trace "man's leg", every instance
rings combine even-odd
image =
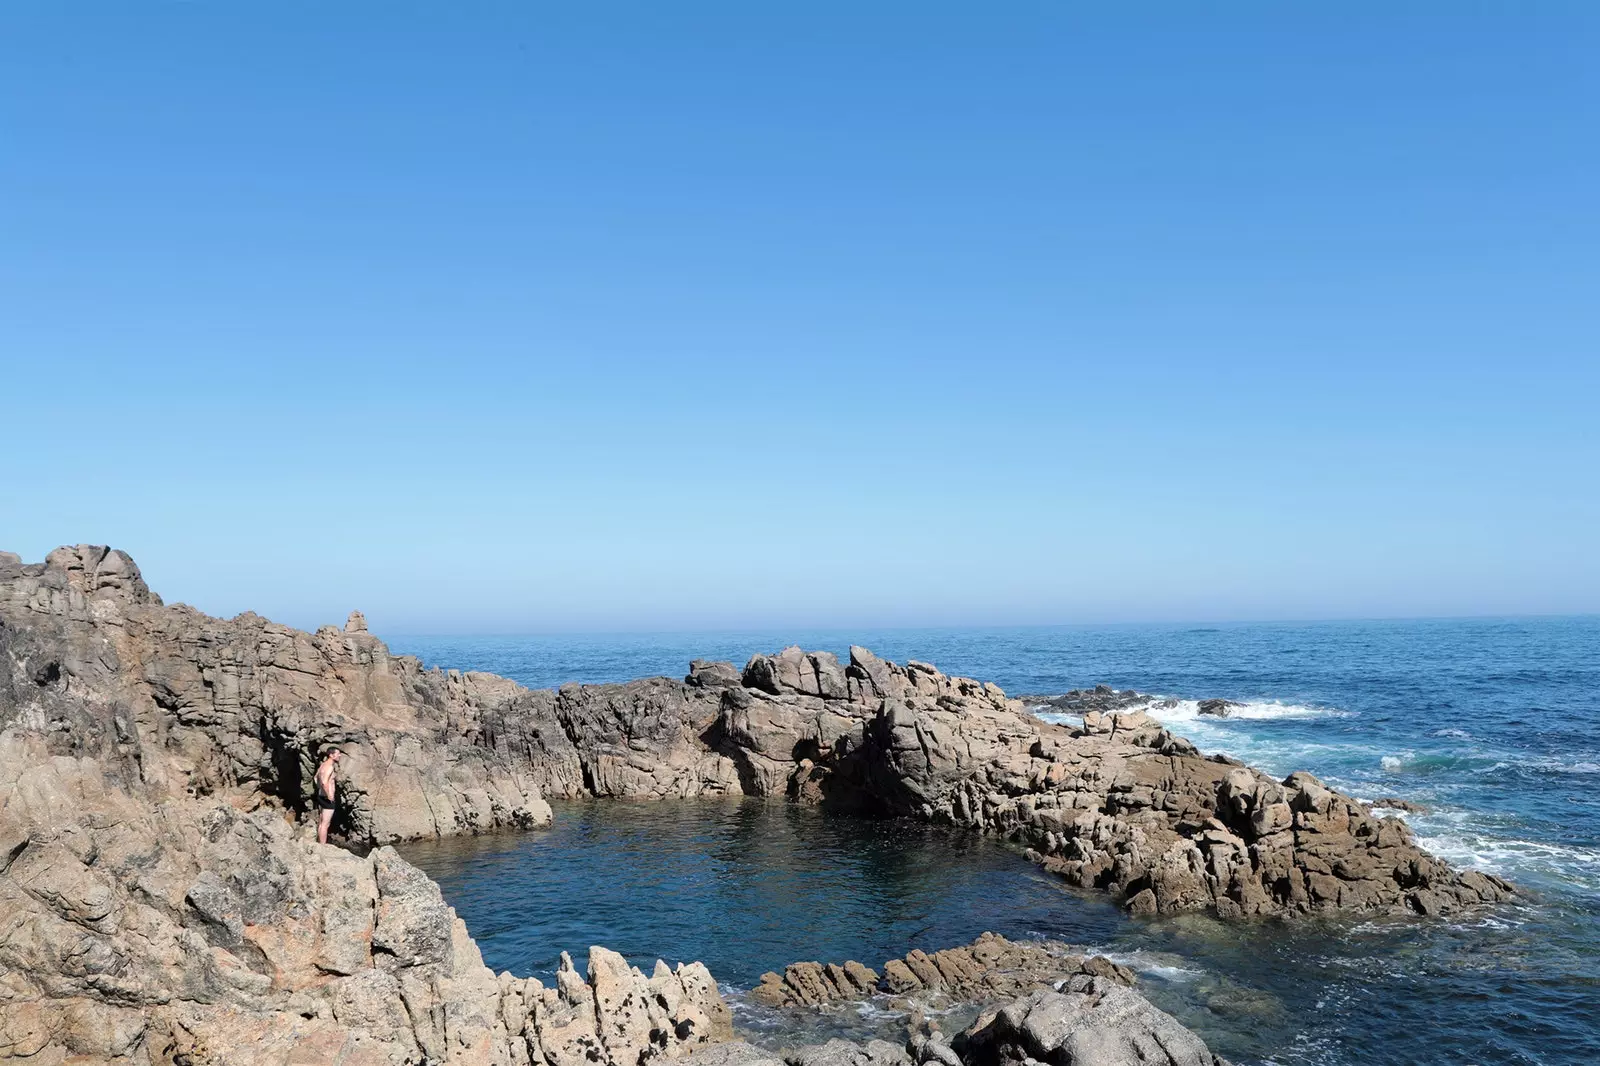
[[[326,844],[329,830],[333,816],[334,811],[330,809],[323,809],[319,811],[318,839],[320,843]]]

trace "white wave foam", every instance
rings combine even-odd
[[[1407,752],[1400,755],[1385,755],[1381,757],[1380,762],[1382,769],[1393,772],[1402,769],[1406,761],[1413,757],[1413,753]]]
[[[1464,739],[1472,739],[1472,735],[1464,730],[1456,728],[1443,728],[1433,732],[1431,736],[1443,738]]]
[[[1234,720],[1255,721],[1348,716],[1349,712],[1336,709],[1274,701],[1253,701],[1230,707],[1226,716],[1200,714],[1198,700],[1152,696],[1149,702],[1109,712],[1115,714],[1142,712],[1166,726],[1182,723],[1192,723],[1225,725]],[[1080,713],[1055,710],[1045,703],[1028,707],[1030,712],[1042,720],[1056,724],[1076,724],[1082,717]]]
[[[1600,893],[1600,849],[1507,838],[1497,838],[1481,832],[1448,830],[1441,827],[1435,835],[1418,835],[1418,844],[1435,855],[1458,866],[1466,866],[1503,876],[1512,881],[1551,879]],[[1431,817],[1424,821],[1432,822],[1439,820]]]
[[[1166,707],[1161,705],[1167,702],[1165,698],[1155,700],[1150,705],[1138,708],[1165,725],[1180,722],[1197,722],[1221,724],[1236,720],[1255,721],[1333,717],[1343,717],[1349,712],[1328,708],[1275,701],[1251,701],[1229,708],[1227,716],[1201,715],[1198,700],[1180,699]]]
[[[1128,952],[1104,951],[1088,948],[1088,954],[1102,956],[1118,964],[1167,982],[1176,983],[1186,983],[1204,976],[1204,970],[1178,964],[1183,961],[1177,956],[1139,950]]]
[[[1516,766],[1545,772],[1582,775],[1600,773],[1600,762],[1596,762],[1597,754],[1592,752],[1584,752],[1575,757],[1569,756],[1571,761],[1553,756],[1541,756],[1512,760]]]

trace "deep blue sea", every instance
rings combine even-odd
[[[857,958],[873,966],[912,947],[947,947],[991,927],[1008,935],[1053,935],[1118,956],[1142,971],[1144,991],[1240,1064],[1600,1063],[1600,618],[1586,618],[1080,627],[392,639],[391,647],[435,665],[497,672],[535,687],[684,673],[690,658],[744,659],[791,643],[841,653],[857,642],[888,658],[929,660],[945,671],[997,682],[1012,694],[1053,694],[1102,682],[1184,700],[1164,717],[1204,750],[1227,752],[1279,776],[1302,768],[1359,797],[1397,796],[1427,805],[1429,813],[1407,816],[1425,846],[1451,861],[1501,874],[1525,890],[1522,901],[1447,921],[1350,919],[1229,924],[1193,916],[1133,922],[1099,899],[1067,891],[1004,845],[920,827],[817,816],[816,812],[756,801],[652,804],[560,803],[552,830],[414,847],[407,852],[439,881],[496,968],[547,973],[559,952],[603,942],[639,960],[702,958],[735,994],[743,1024],[758,1032],[777,1023],[737,997],[767,970],[801,958]],[[1217,695],[1248,704],[1228,720],[1197,717],[1192,701]]]

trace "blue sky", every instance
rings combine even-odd
[[[0,15],[0,407],[0,545],[35,560],[59,542],[106,542],[130,551],[167,599],[312,626],[362,606],[379,632],[985,624],[1600,611],[1600,201],[1600,9],[1574,5],[1338,5],[1339,18],[1298,5],[754,5],[162,3],[9,4]]]

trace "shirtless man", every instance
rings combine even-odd
[[[335,809],[336,791],[336,769],[344,754],[338,747],[332,747],[326,753],[315,774],[315,796],[316,806],[319,813],[318,838],[320,843],[326,844],[329,830]]]

